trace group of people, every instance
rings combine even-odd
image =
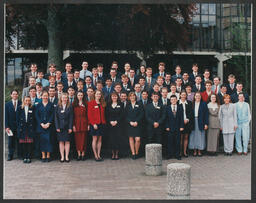
[[[14,151],[17,146],[17,155],[22,158],[24,163],[31,163],[32,156],[41,158],[41,162],[50,162],[53,153],[59,153],[61,163],[70,161],[70,150],[75,148],[77,160],[86,160],[89,146],[91,146],[95,161],[103,161],[101,150],[103,137],[107,136],[112,154],[111,159],[118,161],[124,134],[129,144],[132,159],[137,159],[144,150],[145,144],[150,143],[160,143],[165,147],[167,159],[174,158],[180,160],[182,156],[187,157],[190,149],[193,156],[202,156],[205,149],[209,155],[217,155],[220,135],[223,134],[224,149],[225,155],[232,155],[235,139],[235,147],[238,154],[247,154],[247,148],[250,136],[249,125],[251,118],[248,94],[243,91],[243,83],[237,82],[233,74],[228,75],[228,84],[221,84],[220,78],[216,75],[211,79],[210,71],[206,68],[203,73],[199,75],[198,64],[192,64],[192,73],[184,72],[178,64],[175,68],[175,75],[165,71],[165,63],[160,62],[158,66],[158,72],[153,75],[151,67],[140,66],[137,71],[131,67],[129,63],[125,63],[122,74],[116,61],[112,63],[109,73],[104,72],[103,64],[99,64],[89,72],[88,67],[88,62],[82,61],[82,70],[72,70],[72,63],[66,63],[64,72],[57,70],[55,64],[50,64],[46,74],[41,70],[37,70],[37,65],[33,63],[30,67],[30,71],[24,75],[24,86],[22,94],[22,102],[18,100],[19,94],[18,90],[12,90],[11,95],[12,100],[5,104],[5,127],[8,138],[8,161],[13,159]],[[90,136],[91,142],[87,143]]]

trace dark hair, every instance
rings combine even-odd
[[[151,95],[151,96],[155,95],[159,96],[159,93],[154,91]]]
[[[147,90],[143,90],[141,93],[142,95],[145,91],[148,95],[149,94]]]
[[[113,71],[117,72],[118,71],[114,68],[112,68],[111,67],[110,72]]]
[[[37,82],[36,85],[37,86],[42,87],[42,83],[41,82]]]
[[[122,94],[126,94],[127,97],[127,92],[126,91],[122,91],[121,90],[120,95]]]
[[[11,92],[11,94],[14,92],[16,92],[18,95],[19,93],[17,89],[13,89]]]
[[[114,86],[114,88],[117,86],[121,86],[122,87],[121,83],[120,82],[116,82]]]
[[[59,84],[63,86],[64,86],[62,82],[61,81],[56,84],[59,85]]]
[[[86,76],[85,79],[89,77],[91,80],[91,77],[90,76]]]
[[[98,67],[103,67],[103,64],[102,63],[98,63],[97,66]]]
[[[227,85],[226,84],[222,84],[220,87],[220,88],[225,87],[227,88]]]
[[[76,90],[71,86],[69,86],[67,90],[71,89]]]
[[[73,104],[73,107],[75,107],[79,106],[79,101],[77,97],[78,93],[82,93],[83,94],[83,98],[82,101],[83,105],[87,106],[85,105],[87,105],[85,98],[85,93],[82,91],[80,90],[76,92],[75,97]]]
[[[175,95],[171,95],[170,98],[171,98],[175,97],[177,100],[177,96]]]
[[[117,103],[121,102],[120,101],[120,99],[118,93],[114,91],[115,92],[112,92],[109,96],[108,101],[108,105],[111,105],[112,103],[112,96],[115,95],[117,96]]]
[[[198,64],[197,63],[193,63],[192,66],[194,66],[198,67]]]
[[[31,86],[29,89],[29,91],[33,89],[36,90],[36,87],[35,86]]]

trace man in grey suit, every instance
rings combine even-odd
[[[23,89],[22,96],[22,100],[25,96],[29,96],[29,89],[31,86],[35,86],[36,84],[36,78],[34,76],[30,76],[29,79],[29,86]]]
[[[154,84],[155,84],[156,80],[156,79],[152,77],[152,68],[150,67],[149,66],[146,70],[146,76],[145,80],[147,89],[146,90],[148,91],[152,89]]]
[[[25,73],[24,77],[24,81],[23,88],[24,88],[28,87],[29,83],[29,80],[30,76],[34,76],[36,79],[37,75],[37,64],[33,63],[32,63],[30,67],[30,69],[31,71],[27,73]]]
[[[213,80],[214,85],[213,83],[212,87],[212,91],[217,95],[220,93],[220,89],[222,88],[220,88],[221,84],[220,86],[220,79],[221,81],[220,77],[216,76],[215,76]]]

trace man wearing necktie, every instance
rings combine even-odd
[[[37,78],[37,64],[33,63],[30,65],[30,69],[31,71],[27,73],[25,73],[24,77],[24,81],[23,88],[28,87],[29,83],[29,79],[31,75],[32,76],[36,78]]]
[[[183,113],[183,109],[181,105],[177,105],[177,99],[176,95],[172,95],[170,98],[171,102],[171,106],[167,106],[166,111],[167,118],[166,119],[166,131],[168,131],[168,145],[167,150],[168,148],[168,153],[167,158],[169,159],[175,156],[176,159],[181,160],[180,153],[180,132],[184,130],[184,121],[183,117],[184,117]]]
[[[159,103],[158,104],[159,97],[158,93],[154,92],[153,92],[151,97],[152,101],[152,103],[148,104],[146,107],[145,115],[147,123],[148,143],[157,143],[161,144],[162,136],[163,126],[165,119],[165,110],[164,106]]]
[[[17,153],[18,157],[21,157],[22,156],[21,151],[21,147],[18,141],[17,134],[17,129],[16,116],[17,108],[21,105],[21,101],[18,100],[18,94],[19,94],[17,90],[12,90],[11,95],[12,100],[10,101],[5,104],[5,130],[9,135],[12,131],[13,136],[8,136],[8,157],[7,161],[11,161],[13,158],[13,157],[15,150],[15,146],[17,146]]]

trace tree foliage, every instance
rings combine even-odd
[[[7,12],[6,36],[11,48],[13,44],[13,39],[11,36],[20,32],[19,45],[25,48],[39,48],[47,49],[49,44],[50,40],[61,40],[61,50],[69,49],[74,50],[100,49],[136,51],[142,52],[145,56],[149,56],[157,51],[165,51],[170,54],[174,49],[181,48],[185,49],[189,36],[188,29],[192,14],[195,8],[193,4],[144,5],[140,4],[136,5],[120,5],[116,4],[108,5],[84,5],[73,4],[57,5],[53,4],[45,5],[13,5],[7,5]],[[56,15],[52,22],[55,23],[57,17],[58,22],[55,27],[49,27],[49,10]],[[58,35],[53,37],[56,39],[50,39],[49,29],[56,29],[60,31]]]

